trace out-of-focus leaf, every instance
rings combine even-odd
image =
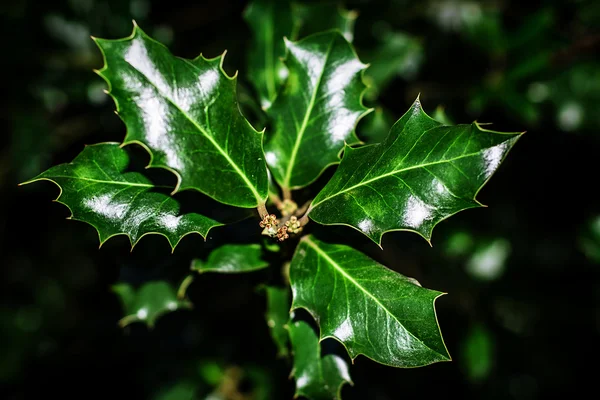
[[[268,267],[268,262],[262,259],[262,249],[260,244],[246,244],[242,245],[232,244],[226,244],[216,249],[212,250],[206,261],[198,259],[193,260],[191,269],[199,273],[213,272],[222,273],[240,273],[256,271]]]
[[[474,245],[474,238],[470,233],[462,231],[458,231],[453,233],[449,235],[446,241],[443,245],[445,254],[451,257],[466,257],[471,251]]]
[[[476,325],[471,328],[464,339],[462,346],[462,352],[461,365],[467,376],[472,382],[480,382],[485,380],[489,376],[494,364],[494,340],[489,331],[482,326]]]
[[[600,264],[600,216],[595,216],[597,217],[591,219],[585,226],[579,238],[579,245],[581,249],[590,261]]]
[[[475,17],[467,20],[464,26],[464,33],[470,41],[476,45],[483,51],[494,56],[501,54],[505,51],[508,45],[506,36],[502,26],[502,14],[497,10],[492,9],[488,11],[479,11]]]
[[[333,29],[339,30],[348,42],[352,42],[354,37],[354,24],[358,15],[355,11],[343,9],[338,2],[300,3],[294,2],[292,6],[293,15],[299,30],[297,37],[301,38],[306,36],[312,34]]]
[[[281,60],[285,55],[284,37],[295,39],[295,30],[290,3],[288,0],[254,0],[249,4],[244,13],[244,18],[249,25],[253,33],[253,37],[248,54],[248,78],[257,91],[260,103],[263,109],[268,109],[277,95],[279,88],[287,76],[287,70]]]
[[[174,385],[166,389],[160,391],[152,400],[195,400],[196,387],[192,383],[188,382],[183,382]]]
[[[489,281],[494,280],[500,277],[504,271],[506,261],[510,255],[511,251],[511,246],[508,240],[502,238],[498,238],[493,240],[480,244],[475,250],[467,262],[466,267],[467,272],[472,276],[477,279],[485,281]]]
[[[321,358],[321,352],[319,340],[309,325],[302,321],[290,323],[289,328],[294,358],[294,367],[292,373],[296,381],[296,390],[295,397],[303,396],[311,400],[341,400],[341,388],[346,383],[352,383],[346,362],[338,356],[331,354]]]
[[[174,288],[168,283],[164,281],[153,281],[143,284],[138,290],[126,283],[119,283],[112,286],[112,290],[118,295],[121,301],[125,316],[118,322],[122,327],[134,322],[144,322],[150,327],[154,326],[158,318],[167,313],[184,308],[191,308],[191,303],[184,299],[178,299]]]
[[[435,110],[432,117],[435,120],[443,124],[444,125],[453,125],[453,123],[451,119],[450,119],[445,111],[444,107],[440,106],[438,106]]]
[[[290,317],[290,293],[288,288],[282,288],[269,286],[266,287],[267,303],[266,319],[273,339],[278,349],[278,356],[288,356],[288,341],[289,335],[286,325]]]
[[[365,73],[365,81],[369,88],[365,95],[367,99],[374,100],[387,86],[394,78],[399,77],[406,79],[412,79],[416,74],[423,61],[423,47],[420,40],[408,34],[401,32],[388,32],[382,37],[379,45],[372,50],[363,52],[363,59],[369,62],[369,67]]]

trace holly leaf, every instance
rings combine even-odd
[[[356,149],[347,146],[340,166],[328,183],[314,199],[309,209],[310,218],[319,223],[327,225],[348,225],[362,232],[380,246],[383,233],[395,230],[406,230],[416,232],[429,241],[434,225],[462,210],[484,206],[475,199],[477,194],[498,168],[521,134],[496,132],[483,129],[479,123],[446,126],[430,118],[423,110],[418,98],[408,112],[394,124],[387,138],[381,143]]]
[[[228,77],[222,68],[224,55],[208,60],[202,56],[189,60],[173,56],[166,47],[147,36],[136,24],[130,37],[117,40],[94,39],[104,56],[105,66],[96,72],[108,82],[110,95],[114,98],[118,113],[127,127],[127,134],[123,144],[137,143],[146,148],[151,155],[149,166],[168,169],[177,176],[178,182],[174,192],[190,189],[195,189],[225,204],[246,208],[252,208],[264,203],[268,189],[267,171],[262,149],[262,132],[257,132],[240,113],[236,98],[236,76]]]
[[[119,296],[125,315],[118,323],[123,327],[134,322],[143,322],[152,328],[159,317],[165,314],[182,308],[187,309],[191,308],[192,304],[186,299],[178,299],[174,288],[168,283],[164,281],[152,281],[144,284],[137,290],[127,283],[119,283],[112,286],[112,290]]]
[[[434,302],[443,293],[423,288],[414,279],[406,277],[385,267],[356,250],[347,246],[322,242],[311,236],[306,236],[300,242],[290,266],[290,278],[293,296],[292,309],[305,308],[319,324],[321,340],[331,337],[343,343],[353,361],[360,353],[382,364],[397,367],[417,367],[443,361],[450,361],[450,357],[444,344],[437,321]]]
[[[348,366],[344,360],[337,355],[331,354],[321,358],[319,340],[309,325],[301,321],[289,324],[289,333],[294,356],[294,365],[292,374],[296,381],[296,388],[295,397],[302,396],[312,400],[320,400],[341,399],[341,388],[346,383],[353,384],[349,374]]]
[[[354,144],[360,142],[353,131],[359,119],[370,111],[362,105],[362,95],[366,87],[362,81],[362,74],[367,66],[360,62],[351,46],[338,31],[331,31],[310,36],[297,42],[285,41],[288,52],[286,62],[290,75],[268,113],[273,122],[273,133],[265,146],[267,162],[275,179],[283,188],[294,189],[303,187],[314,181],[330,165],[339,163],[339,155],[345,143]]]
[[[199,213],[181,213],[179,201],[164,193],[165,189],[171,191],[173,187],[163,187],[155,185],[145,176],[136,172],[126,172],[130,162],[129,154],[116,143],[102,143],[85,147],[83,151],[70,163],[62,164],[53,167],[24,184],[45,180],[55,183],[61,191],[56,201],[68,207],[72,214],[69,219],[86,222],[97,230],[101,246],[109,238],[118,235],[126,235],[134,247],[145,234],[159,234],[166,237],[173,250],[184,235],[196,232],[205,238],[212,227],[224,225],[220,222]]]
[[[254,0],[249,4],[244,13],[244,18],[248,24],[253,34],[248,55],[248,79],[256,89],[262,109],[268,109],[271,105],[277,94],[279,88],[287,76],[287,70],[281,60],[285,55],[284,37],[295,38],[295,31],[290,2],[286,0]]]
[[[242,245],[234,244],[226,244],[212,251],[209,255],[206,261],[198,259],[193,260],[191,269],[199,273],[211,272],[224,273],[241,273],[259,270],[268,267],[268,262],[262,259],[262,249],[260,244],[246,244]]]
[[[354,27],[355,21],[358,15],[356,11],[347,10],[342,7],[336,2],[327,3],[326,1],[314,4],[292,3],[292,12],[298,28],[298,37],[304,37],[316,33],[333,29],[339,30],[348,42],[352,42],[354,35]]]
[[[278,356],[283,357],[288,355],[288,337],[287,323],[289,319],[290,305],[288,288],[281,288],[272,286],[268,286],[264,289],[266,290],[267,304],[266,318],[271,334],[272,338],[278,349]]]

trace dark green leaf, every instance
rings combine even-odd
[[[299,29],[297,36],[301,38],[316,33],[333,29],[339,30],[348,42],[352,42],[354,35],[354,27],[355,21],[358,15],[355,11],[345,10],[336,2],[328,3],[329,2],[311,3],[312,4],[295,3],[291,6],[294,18]]]
[[[345,147],[343,161],[333,177],[313,201],[309,210],[310,218],[319,223],[347,225],[360,231],[380,245],[383,233],[394,230],[406,230],[416,232],[429,241],[434,227],[437,223],[462,210],[483,206],[474,198],[497,169],[521,134],[496,132],[483,129],[480,124],[445,126],[425,115],[418,98],[411,108],[392,128],[388,137],[381,143],[356,149]]]
[[[192,261],[192,270],[201,273],[209,272],[226,273],[239,273],[248,272],[263,269],[269,266],[268,262],[262,259],[262,247],[258,244],[250,244],[242,245],[226,244],[212,251],[209,255],[206,261],[196,259]]]
[[[324,243],[306,235],[301,241],[290,266],[290,278],[293,295],[292,309],[301,308],[307,309],[319,324],[321,339],[331,337],[343,343],[353,360],[361,353],[379,363],[396,367],[416,367],[442,361],[449,361],[450,357],[442,339],[436,317],[434,302],[443,293],[423,288],[413,278],[408,278],[387,268],[348,246]]]
[[[271,332],[271,335],[278,349],[278,356],[288,356],[288,332],[286,328],[286,325],[289,319],[290,305],[290,294],[288,288],[282,288],[270,286],[266,286],[267,302],[266,320]]]
[[[253,32],[253,39],[248,54],[248,79],[254,85],[263,109],[268,109],[277,95],[278,90],[287,75],[287,70],[281,60],[285,55],[284,37],[294,38],[294,27],[290,3],[286,0],[253,0],[245,10],[244,18]]]
[[[155,281],[146,283],[136,290],[127,283],[121,283],[113,285],[112,289],[120,298],[124,310],[125,316],[119,321],[122,327],[134,322],[145,322],[149,327],[153,327],[157,319],[164,314],[182,308],[191,308],[191,303],[185,299],[181,300],[177,298],[175,289],[169,283],[162,281]]]
[[[347,364],[343,359],[336,355],[331,354],[321,358],[319,341],[309,324],[299,321],[289,324],[289,331],[294,357],[294,368],[292,373],[296,381],[296,396],[303,396],[312,400],[320,400],[341,399],[341,387],[346,383],[352,384]]]
[[[173,56],[166,47],[150,38],[136,25],[130,37],[118,40],[95,39],[104,56],[105,66],[97,73],[109,83],[109,92],[115,100],[118,113],[127,126],[127,133],[124,144],[138,143],[145,147],[152,156],[149,166],[165,168],[176,174],[178,182],[175,192],[188,189],[196,189],[225,204],[247,208],[252,208],[264,203],[268,189],[267,171],[262,149],[262,133],[256,131],[240,113],[236,97],[236,77],[229,78],[222,69],[223,55],[212,59],[207,59],[202,56],[189,60]]]
[[[165,236],[173,249],[182,237],[190,233],[198,233],[205,238],[211,228],[223,224],[205,216],[195,213],[181,214],[178,201],[164,193],[142,174],[135,172],[125,172],[129,164],[129,155],[115,143],[103,143],[86,147],[71,163],[58,165],[53,167],[24,184],[45,180],[51,181],[60,187],[61,192],[56,201],[67,206],[73,214],[68,218],[90,223],[98,232],[101,245],[112,236],[123,234],[128,237],[133,247],[145,234],[159,234]]]
[[[282,187],[292,189],[304,187],[312,182],[330,165],[339,163],[339,155],[345,143],[354,144],[359,141],[353,130],[359,119],[369,111],[362,104],[361,98],[365,87],[362,81],[362,73],[366,66],[359,61],[352,47],[339,32],[334,31],[312,35],[298,42],[285,41],[288,51],[286,62],[289,72],[289,76],[281,92],[268,112],[273,121],[273,133],[265,147],[267,160],[275,179]]]

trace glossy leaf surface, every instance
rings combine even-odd
[[[288,341],[289,335],[286,326],[289,319],[290,305],[290,294],[288,288],[283,288],[271,286],[267,286],[266,289],[267,303],[266,318],[273,340],[277,347],[279,356],[288,356]]]
[[[301,241],[290,265],[290,278],[293,296],[292,309],[303,308],[309,311],[319,325],[322,339],[332,337],[343,343],[353,360],[360,354],[386,365],[398,367],[416,367],[451,360],[441,336],[433,302],[443,293],[423,288],[413,279],[406,277],[387,268],[349,246],[325,243],[307,235]]]
[[[277,94],[279,88],[287,76],[287,70],[281,60],[285,55],[284,37],[293,38],[294,26],[291,7],[289,0],[253,0],[244,12],[244,18],[252,30],[253,36],[248,54],[248,79],[256,89],[262,109],[268,109],[271,105]]]
[[[112,289],[120,298],[124,311],[125,315],[120,322],[121,327],[134,322],[145,322],[148,326],[153,327],[157,319],[164,314],[182,308],[191,308],[191,303],[185,299],[181,300],[177,298],[175,289],[168,283],[164,281],[152,281],[144,284],[137,290],[127,283],[121,283],[113,285]]]
[[[247,244],[243,245],[233,244],[226,244],[212,251],[209,255],[206,261],[195,259],[192,263],[192,270],[202,273],[206,272],[229,273],[237,273],[250,272],[268,267],[269,263],[262,259],[262,250],[260,244]]]
[[[418,99],[411,108],[392,128],[387,138],[381,143],[356,149],[346,147],[344,157],[336,173],[314,200],[309,211],[311,219],[319,223],[348,225],[360,231],[380,245],[383,233],[394,230],[406,230],[416,232],[429,241],[435,224],[462,210],[482,206],[474,197],[497,169],[521,134],[517,133],[502,133],[485,130],[478,124],[445,126],[426,115]]]
[[[344,360],[337,355],[331,354],[321,358],[320,344],[316,335],[310,326],[302,320],[289,324],[289,333],[294,356],[294,364],[293,375],[296,381],[296,396],[303,396],[311,400],[322,400],[341,399],[341,388],[346,383],[352,383],[349,373],[348,366]]]
[[[109,83],[109,92],[114,98],[118,113],[127,126],[127,133],[124,144],[141,143],[151,154],[150,166],[165,168],[175,173],[178,179],[176,190],[196,189],[225,204],[247,208],[255,207],[266,199],[268,189],[267,172],[262,149],[262,133],[256,131],[240,113],[236,97],[236,77],[229,78],[222,69],[223,55],[212,59],[207,59],[202,56],[189,60],[173,56],[166,47],[150,38],[136,25],[130,37],[118,40],[95,39],[105,58],[105,66],[97,73]]]
[[[353,130],[359,119],[368,112],[361,100],[365,86],[362,81],[362,72],[366,67],[357,57],[352,47],[339,32],[332,31],[313,35],[296,42],[286,41],[287,51],[286,64],[289,70],[289,76],[282,90],[268,112],[273,122],[273,133],[265,147],[267,163],[271,168],[274,179],[282,186],[288,188],[301,188],[313,182],[327,166],[340,162],[339,155],[345,143],[352,144],[359,142]]]
[[[71,219],[82,221],[92,225],[98,232],[101,244],[113,236],[125,234],[134,246],[145,234],[160,234],[166,237],[173,249],[182,237],[190,233],[197,233],[205,237],[211,228],[223,224],[206,216],[195,213],[181,214],[179,202],[167,194],[174,188],[159,188],[143,175],[136,172],[126,172],[129,162],[129,155],[116,143],[103,143],[85,147],[83,151],[70,163],[54,166],[26,183],[30,183],[42,180],[51,181],[60,187],[61,192],[56,201],[67,206],[72,214]]]

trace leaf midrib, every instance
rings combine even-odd
[[[339,273],[367,295],[389,315],[412,337],[423,345],[424,347],[437,354],[440,354],[428,346],[421,340],[415,336],[393,315],[381,302],[366,289],[357,282],[354,278],[344,271],[342,267],[339,265],[326,253],[315,243],[311,241],[309,237],[305,237],[303,240],[311,247],[322,257],[333,266],[335,270]]]
[[[233,168],[238,175],[239,175],[250,190],[259,204],[263,202],[264,199],[259,195],[258,191],[239,167],[219,145],[211,135],[200,125],[172,99],[161,91],[157,85],[147,76],[133,65],[129,61],[125,60],[133,69],[146,79],[147,82],[153,86],[160,95],[168,101],[188,119],[211,143]],[[199,72],[200,70],[197,66],[187,60],[182,58],[178,58]]]
[[[415,165],[410,167],[394,170],[365,181],[361,181],[361,182],[350,187],[339,191],[332,195],[327,197],[312,205],[310,209],[313,209],[324,202],[329,200],[341,194],[345,193],[362,186],[368,185],[368,184],[383,178],[401,173],[415,169],[421,168],[425,168],[432,165],[436,165],[445,163],[449,163],[463,158],[471,157],[477,155],[487,149],[483,149],[483,150],[472,153],[466,154],[449,159]]]
[[[127,186],[143,187],[150,188],[163,188],[172,189],[172,186],[158,185],[147,184],[127,182],[117,181],[112,181],[100,180],[91,178],[87,178],[75,176],[55,175],[50,176],[52,177],[42,177],[39,179],[46,179],[59,178],[86,181],[97,183],[101,183],[105,184]]]
[[[321,85],[321,81],[324,75],[326,68],[335,39],[335,37],[333,37],[328,47],[323,64],[323,67],[316,82],[315,87],[313,92],[300,129],[297,133],[296,140],[294,144],[284,179],[283,187],[289,188],[290,186],[291,175],[303,136],[308,125],[309,118],[315,105],[318,91]]]

